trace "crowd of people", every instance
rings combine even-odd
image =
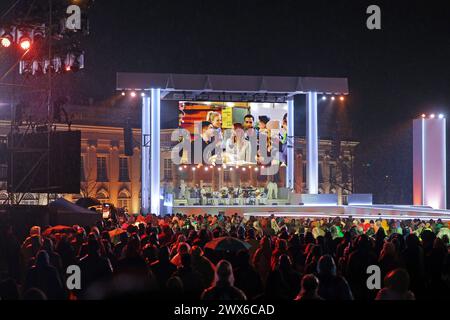
[[[118,228],[107,221],[101,221],[96,226],[48,227],[33,226],[27,239],[18,239],[11,225],[3,224],[0,234],[0,299],[42,300],[47,299],[96,299],[144,297],[164,299],[205,300],[381,300],[448,299],[450,285],[449,224],[443,221],[399,220],[370,220],[346,218],[301,219],[268,217],[251,217],[215,215],[176,215],[161,217],[153,215],[139,216]],[[211,250],[208,242],[223,236],[231,237],[237,242],[246,244],[241,249]],[[381,273],[381,288],[370,288],[367,284],[368,266],[377,265]],[[70,290],[67,285],[69,275],[67,268],[74,265],[79,267],[81,285]]]

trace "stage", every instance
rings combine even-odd
[[[245,206],[239,205],[233,205],[229,206],[225,205],[212,206],[204,205],[186,206],[181,205],[172,207],[172,213],[181,213],[190,215],[195,214],[204,214],[206,213],[214,215],[221,213],[228,215],[237,214],[245,216],[268,216],[273,215],[279,217],[306,218],[335,217],[347,217],[371,219],[375,219],[379,218],[386,219],[397,219],[404,220],[415,219],[428,220],[433,219],[435,220],[440,219],[446,221],[450,221],[450,210],[437,210],[427,207],[399,205],[375,205],[356,206],[317,205],[249,205]]]

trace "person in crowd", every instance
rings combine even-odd
[[[193,246],[191,250],[191,255],[192,259],[191,263],[193,270],[197,271],[202,277],[203,282],[207,287],[211,286],[214,280],[215,266],[208,258],[204,256],[203,250],[198,246]]]
[[[112,267],[110,262],[107,258],[100,256],[100,246],[98,241],[94,239],[89,239],[87,245],[88,250],[86,255],[81,258],[79,262],[80,271],[83,276],[81,278],[81,294],[97,281],[108,280],[112,274]]]
[[[137,234],[133,234],[129,241],[124,249],[124,253],[122,258],[117,261],[117,267],[114,271],[114,274],[130,274],[135,276],[140,277],[145,281],[148,275],[149,271],[147,264],[141,252],[140,240]]]
[[[260,301],[270,301],[289,300],[289,289],[282,274],[280,270],[275,269],[275,270],[270,271],[267,277],[265,285],[264,292],[260,295],[255,298],[255,300]]]
[[[280,271],[286,283],[287,287],[287,294],[289,299],[293,299],[300,290],[300,284],[301,278],[299,273],[293,269],[291,260],[289,256],[285,254],[279,256],[277,264],[275,268]]]
[[[372,292],[367,286],[366,282],[367,278],[367,269],[369,266],[377,264],[377,257],[373,251],[370,240],[365,233],[357,238],[354,251],[349,256],[346,269],[346,277],[356,299],[361,300],[371,300],[375,297],[371,296]]]
[[[319,281],[317,277],[313,274],[307,274],[305,275],[304,275],[301,281],[301,289],[297,296],[296,296],[295,300],[299,301],[302,300],[323,300],[319,295],[318,293]]]
[[[165,285],[173,273],[176,271],[177,267],[170,262],[169,255],[169,250],[167,246],[159,248],[158,255],[158,260],[154,262],[149,266],[160,288],[164,288]]]
[[[46,251],[49,257],[50,264],[56,268],[58,272],[61,277],[61,279],[64,279],[63,274],[64,276],[64,273],[62,261],[61,256],[54,250],[54,246],[53,241],[51,238],[44,238],[43,241],[42,249]]]
[[[411,281],[411,289],[414,293],[416,297],[423,297],[425,290],[425,274],[424,253],[418,237],[414,234],[409,234],[406,238],[405,245],[406,243],[406,247],[401,255],[402,262],[410,277]]]
[[[200,273],[192,269],[191,261],[192,263],[191,255],[188,253],[182,253],[180,256],[180,260],[181,262],[177,270],[172,276],[175,276],[180,278],[183,284],[183,291],[186,299],[192,300],[191,299],[195,300],[199,299],[202,293],[206,286],[203,282],[203,279]]]
[[[224,300],[228,301],[235,300],[246,300],[245,293],[241,290],[234,286],[234,281],[233,270],[230,262],[225,260],[221,260],[217,265],[215,276],[215,281],[214,285],[204,290],[201,296],[201,300]]]
[[[400,259],[396,250],[395,245],[391,242],[388,241],[384,243],[384,244],[379,256],[378,263],[380,267],[381,271],[381,275],[383,279],[384,279],[387,274],[391,271],[400,267],[401,265]]]
[[[253,257],[253,264],[257,271],[260,275],[264,284],[271,269],[271,255],[272,257],[270,239],[268,236],[264,236],[260,241],[260,246],[256,251]]]
[[[250,263],[250,258],[251,256],[249,250],[240,250],[236,256],[236,262],[234,272],[235,282],[235,286],[243,291],[248,299],[253,299],[258,295],[262,293],[263,287],[261,277],[255,269]]]
[[[52,300],[56,300],[65,299],[66,295],[64,289],[60,276],[56,268],[50,264],[49,257],[48,253],[44,250],[40,250],[37,254],[35,263],[28,271],[26,276],[25,285],[25,289],[36,288],[40,289],[45,295],[48,299]]]
[[[317,269],[319,284],[318,292],[319,296],[326,300],[353,300],[353,295],[351,290],[346,280],[342,277],[337,275],[336,267],[335,263],[333,259],[330,255],[325,255],[320,258],[318,262]]]
[[[184,242],[179,242],[176,251],[176,253],[171,260],[171,263],[178,267],[181,266],[181,257],[183,254],[187,254],[190,252],[191,248],[189,244],[183,241]]]
[[[271,260],[271,268],[272,270],[275,269],[279,261],[279,257],[282,255],[286,255],[288,254],[288,250],[287,241],[283,239],[277,239],[275,243],[275,248],[272,253]]]
[[[384,279],[384,288],[377,293],[376,300],[415,300],[414,294],[409,290],[410,280],[408,272],[404,269],[399,268],[389,272]]]

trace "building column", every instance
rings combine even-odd
[[[307,95],[307,185],[309,194],[318,194],[318,130],[317,107],[317,92],[308,92]]]
[[[142,100],[142,119],[141,142],[142,146],[141,147],[141,210],[142,214],[148,214],[150,211],[150,205],[149,201],[150,193],[150,97],[144,96]]]
[[[294,129],[294,97],[293,97],[287,101],[287,143],[287,156],[286,181],[286,188],[293,189],[295,184],[295,176],[294,171],[295,173],[294,152],[294,134],[295,136]]]
[[[150,203],[151,213],[158,215],[160,214],[160,88],[151,88],[151,141],[150,170],[151,174],[150,179],[151,180],[150,187]]]

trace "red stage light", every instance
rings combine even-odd
[[[27,50],[30,49],[31,45],[31,40],[28,38],[25,37],[20,40],[20,46],[23,50]]]
[[[6,48],[10,47],[11,45],[11,40],[8,38],[5,37],[1,38],[1,45]]]

